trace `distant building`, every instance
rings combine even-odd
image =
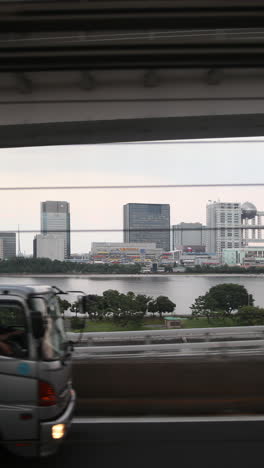
[[[65,201],[47,201],[41,203],[41,233],[45,235],[46,234],[55,234],[56,236],[60,235],[64,240],[64,258],[70,258],[71,249],[70,248],[70,210],[69,203]]]
[[[209,253],[215,253],[220,256],[223,250],[223,249],[236,248],[240,248],[242,245],[242,211],[240,203],[232,203],[214,202],[207,205],[207,223],[206,246],[206,251]]]
[[[219,266],[221,263],[221,259],[218,255],[214,254],[205,253],[186,252],[182,252],[181,256],[180,257],[180,264],[184,266]]]
[[[129,243],[107,242],[93,242],[91,246],[91,253],[90,258],[92,262],[99,263],[145,263],[150,263],[159,259],[163,251],[161,248],[156,248],[156,243]]]
[[[0,231],[0,239],[2,242],[2,254],[3,254],[2,258],[7,259],[13,258],[16,257],[16,234],[17,233]]]
[[[35,258],[48,258],[51,260],[56,260],[63,261],[65,257],[65,250],[64,239],[62,236],[58,236],[53,234],[49,234],[45,235],[40,234],[35,236],[33,243],[33,254]]]
[[[157,248],[162,248],[165,252],[170,250],[170,204],[155,204],[133,203],[129,203],[123,206],[124,243],[144,243],[148,242],[156,244]]]
[[[182,251],[180,250],[175,250],[168,252],[164,252],[161,254],[159,264],[162,265],[174,265],[174,263],[179,263],[181,257]]]
[[[76,253],[72,253],[74,254],[71,254],[71,258],[67,260],[71,262],[82,263],[90,263],[90,253],[84,253],[80,254]]]
[[[222,263],[228,265],[256,266],[264,266],[264,246],[247,246],[243,248],[224,249],[222,253]]]
[[[182,249],[184,252],[190,249],[197,252],[201,252],[205,251],[206,239],[206,226],[203,226],[202,223],[197,222],[195,223],[186,223],[182,222],[172,226],[172,238],[173,250],[178,249]]]

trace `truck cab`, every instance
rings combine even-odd
[[[54,454],[65,437],[71,424],[76,400],[75,392],[72,387],[71,374],[71,364],[72,346],[68,341],[65,332],[56,290],[49,286],[7,286],[0,286],[0,435],[0,443],[10,451],[18,455],[33,457],[40,457]]]

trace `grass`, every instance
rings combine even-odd
[[[207,328],[220,327],[224,327],[235,326],[235,324],[233,320],[229,318],[225,319],[225,321],[224,321],[220,319],[211,319],[209,323],[207,319],[205,318],[199,318],[197,319],[188,319],[184,320],[183,324],[183,328],[189,328],[187,329],[194,328]]]
[[[89,321],[89,326],[88,324],[82,332],[102,332],[125,331],[136,331],[155,330],[159,330],[165,329],[164,320],[157,317],[151,318],[148,317],[144,319],[142,327],[137,326],[131,323],[124,327],[120,326],[109,320],[95,321]],[[235,325],[232,319],[226,319],[225,321],[218,319],[213,319],[208,323],[207,318],[202,318],[194,319],[188,318],[183,321],[183,328],[187,329],[196,328],[226,327]],[[82,330],[74,330],[79,332]]]

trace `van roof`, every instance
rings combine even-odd
[[[12,285],[8,284],[6,285],[0,285],[0,295],[5,294],[11,294],[27,297],[32,294],[45,294],[54,292],[54,290],[52,286],[46,285]]]

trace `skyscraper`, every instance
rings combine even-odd
[[[54,234],[62,236],[64,239],[64,248],[65,258],[70,258],[70,210],[69,203],[65,201],[47,201],[41,203],[41,234]]]
[[[123,206],[124,242],[133,242],[142,243],[146,242],[155,243],[156,247],[164,249],[166,251],[170,250],[170,204],[155,204],[133,203],[129,203]]]
[[[242,211],[240,203],[230,203],[214,202],[207,205],[207,226],[208,228],[206,236],[206,248],[207,252],[214,253],[221,255],[223,249],[232,248],[240,248],[242,244],[242,232],[241,228],[242,222]]]

